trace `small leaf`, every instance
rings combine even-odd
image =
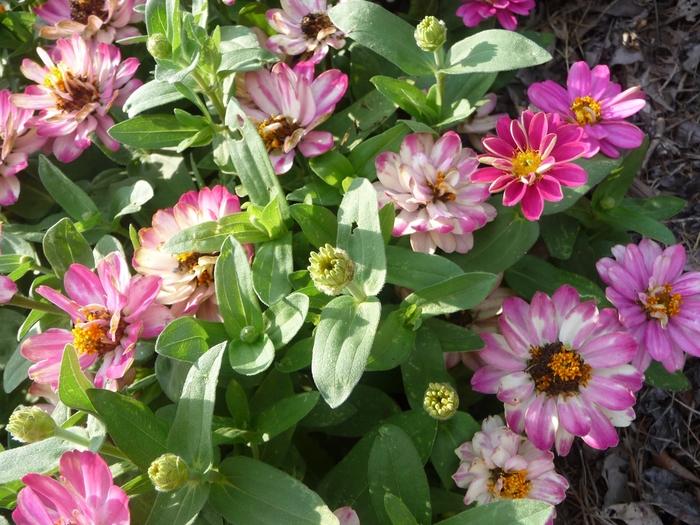
[[[202,327],[199,321],[192,317],[180,317],[168,324],[158,337],[155,348],[156,352],[162,355],[175,359],[188,362],[193,363],[206,352],[209,348],[207,331]]]
[[[318,248],[327,244],[335,245],[336,240],[337,220],[333,212],[324,207],[307,204],[295,204],[290,207],[290,212],[292,217],[299,225],[307,239],[314,247]]]
[[[273,305],[284,298],[290,292],[292,287],[288,277],[293,271],[292,248],[292,235],[288,232],[281,237],[262,244],[256,251],[252,266],[252,273],[255,292],[262,302],[268,305]]]
[[[0,484],[7,483],[18,480],[28,473],[42,473],[49,472],[57,468],[59,459],[64,452],[74,449],[76,445],[59,438],[53,437],[44,440],[0,452]]]
[[[87,394],[87,390],[93,388],[92,382],[86,377],[81,368],[78,356],[75,349],[72,345],[66,345],[61,362],[58,393],[61,401],[66,405],[72,408],[92,412],[95,410]]]
[[[418,525],[418,523],[405,503],[400,499],[389,492],[386,492],[384,496],[384,509],[390,520],[392,525]]]
[[[320,397],[318,392],[307,392],[280,400],[258,415],[255,425],[257,432],[264,437],[265,440],[272,438],[294,426],[306,416],[314,407],[317,403]]]
[[[678,371],[673,373],[669,372],[659,362],[653,361],[645,372],[645,381],[654,387],[675,392],[680,392],[689,390],[691,386],[690,382],[682,371]]]
[[[387,262],[387,282],[414,290],[428,287],[439,283],[453,277],[460,276],[463,272],[457,264],[441,256],[422,253],[395,246],[386,246]]]
[[[471,439],[476,432],[481,430],[481,426],[467,413],[458,411],[449,420],[440,422],[431,455],[431,461],[445,488],[449,490],[455,485],[452,476],[457,470],[460,462],[455,452],[458,447]]]
[[[117,123],[108,130],[109,135],[122,144],[142,149],[153,149],[175,147],[182,141],[197,133],[200,129],[189,125],[180,124],[174,115],[164,114],[148,114],[139,116]]]
[[[140,211],[143,205],[153,198],[154,194],[153,188],[146,180],[139,180],[127,186],[119,187],[115,192],[111,202],[111,206],[113,211],[113,218],[117,218]]]
[[[280,349],[290,342],[303,325],[305,319],[308,312],[309,304],[309,298],[304,294],[296,292],[284,298],[271,306],[271,308],[264,313],[267,323],[267,334],[274,345],[275,349]]]
[[[498,279],[496,275],[483,272],[472,272],[453,277],[434,285],[414,292],[405,299],[405,303],[419,305],[424,316],[434,316],[452,313],[462,310],[471,309],[483,301],[496,286]]]
[[[94,259],[91,247],[69,219],[64,218],[48,229],[44,237],[42,243],[44,254],[52,267],[56,275],[60,277],[64,275],[72,263],[79,263],[91,268],[94,266]]]
[[[271,366],[275,355],[275,347],[267,334],[263,334],[256,342],[248,343],[238,340],[230,340],[228,347],[228,351],[229,361],[233,370],[241,374],[251,376],[261,373]]]
[[[445,520],[439,522],[435,525],[470,525],[482,523],[492,525],[545,525],[551,518],[553,510],[552,506],[542,501],[523,499],[497,501],[486,505],[477,506]]]
[[[431,122],[437,119],[437,111],[429,104],[427,96],[420,88],[406,81],[383,76],[374,76],[371,81],[377,89],[382,94],[409,114],[418,120]]]
[[[99,215],[99,211],[96,205],[88,195],[43,155],[39,155],[39,175],[42,182],[50,194],[55,200],[70,216],[74,220],[79,221],[94,215]]]

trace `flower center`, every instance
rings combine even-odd
[[[581,97],[578,97],[572,102],[571,109],[575,116],[575,118],[579,125],[595,124],[601,120],[601,108],[599,102],[589,96],[585,96]]]
[[[591,378],[591,366],[585,363],[579,353],[559,342],[531,348],[526,370],[535,383],[535,387],[538,392],[553,396],[564,394],[568,395],[578,393],[580,386],[585,386]]]
[[[94,15],[101,19],[106,12],[104,0],[70,0],[71,19],[82,24],[87,24],[89,16]]]
[[[93,83],[89,82],[87,78],[75,76],[71,71],[62,69],[55,65],[44,78],[43,84],[54,91],[53,95],[56,101],[56,104],[59,109],[69,112],[83,110],[86,106],[99,100],[99,92]]]
[[[257,130],[268,152],[276,150],[283,149],[286,139],[294,133],[299,127],[288,120],[288,118],[282,115],[273,116],[258,124]]]
[[[493,496],[508,499],[522,499],[527,497],[530,491],[531,483],[527,478],[527,470],[521,470],[510,472],[506,472],[499,468],[492,471],[491,479],[489,482],[489,490]]]
[[[178,263],[178,271],[182,273],[193,273],[196,280],[199,285],[207,285],[214,282],[214,269],[218,254],[205,254],[194,252],[187,252],[176,255]]]
[[[83,355],[96,353],[101,356],[115,349],[118,345],[123,335],[126,328],[126,321],[120,320],[113,340],[108,337],[110,326],[110,314],[104,309],[90,309],[87,307],[80,310],[85,314],[87,320],[84,322],[77,322],[72,330],[73,340],[73,344],[78,354]]]
[[[542,161],[540,154],[536,151],[529,149],[525,151],[518,151],[517,155],[512,160],[512,173],[518,178],[524,179],[529,178],[529,175],[535,172],[539,167]]]
[[[447,175],[442,172],[438,172],[436,178],[435,183],[426,182],[433,192],[433,201],[451,202],[457,199],[455,190],[446,180]]]
[[[301,20],[301,30],[309,39],[321,39],[337,30],[326,13],[309,13]],[[320,33],[324,33],[324,35],[320,35]]]
[[[682,301],[682,295],[678,293],[674,293],[671,284],[666,284],[649,290],[646,295],[646,299],[641,302],[649,319],[658,319],[664,329],[668,323],[669,319],[675,316],[680,312]]]

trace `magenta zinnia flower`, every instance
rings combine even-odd
[[[96,366],[94,385],[99,388],[116,389],[116,381],[123,377],[133,362],[136,342],[141,338],[156,337],[173,317],[167,308],[154,302],[160,289],[161,279],[155,276],[130,276],[126,262],[121,254],[114,251],[97,264],[97,274],[81,264],[72,264],[64,276],[64,287],[68,297],[47,286],[39,286],[35,291],[70,315],[73,325],[72,330],[53,328],[26,339],[21,347],[21,355],[34,363],[29,369],[29,378],[35,381],[57,387],[64,348],[68,344],[72,345],[78,354],[81,368],[85,370]]]
[[[93,38],[97,41],[109,44],[116,40],[137,36],[140,34],[137,28],[130,24],[136,24],[142,20],[143,16],[134,10],[135,5],[144,4],[143,0],[49,0],[34,9],[35,14],[43,20],[47,25],[41,27],[39,32],[41,37],[53,40],[69,37],[75,34],[80,35],[86,39]]]
[[[478,505],[486,504],[496,500],[525,498],[539,500],[556,505],[565,499],[569,484],[566,478],[556,473],[553,461],[554,456],[552,452],[538,449],[529,440],[506,427],[500,417],[492,416],[484,419],[481,430],[474,435],[471,441],[463,444],[455,451],[461,462],[458,471],[452,476],[457,486],[468,489],[463,502],[467,505],[474,503]],[[551,524],[555,514],[554,510],[547,523]]]
[[[508,425],[517,432],[526,432],[528,437],[538,448],[548,449],[554,444],[559,455],[567,455],[575,436],[580,436],[590,447],[604,449],[618,444],[617,427],[628,426],[634,418],[635,393],[642,386],[642,375],[630,362],[638,349],[634,338],[619,325],[617,310],[610,308],[599,311],[593,301],[581,302],[575,288],[565,285],[558,289],[551,298],[542,292],[536,292],[530,305],[519,298],[509,298],[504,303],[500,324],[500,334],[481,333],[486,347],[479,353],[486,365],[475,372],[471,384],[476,391],[495,394],[504,404]]]
[[[55,524],[98,525],[129,525],[130,519],[128,495],[119,486],[115,485],[108,465],[97,453],[91,452],[69,451],[61,456],[59,464],[59,480],[37,473],[32,473],[24,476],[21,481],[26,485],[17,495],[17,506],[11,516],[17,525],[50,525]]]
[[[484,201],[490,196],[486,185],[473,183],[473,176],[479,163],[473,150],[462,148],[460,137],[451,130],[435,141],[432,135],[427,133],[409,134],[403,141],[399,153],[384,152],[377,156],[375,163],[379,181],[374,184],[377,191],[380,207],[392,201],[398,211],[393,230],[393,236],[410,235],[411,247],[416,251],[432,253],[438,248],[446,252],[466,253],[473,247],[473,232],[495,218],[497,210]]]
[[[29,123],[34,111],[16,107],[11,100],[11,92],[7,90],[0,90],[0,206],[6,206],[16,203],[21,188],[16,174],[26,168],[28,164],[28,155],[36,151],[42,147],[46,139],[37,135],[36,130],[30,127]]]
[[[503,28],[513,31],[517,28],[517,19],[515,15],[528,15],[535,6],[535,0],[462,0],[463,4],[458,9],[456,13],[458,17],[462,18],[464,24],[468,27],[475,27],[484,20],[495,17]]]
[[[24,58],[21,69],[24,76],[37,83],[26,88],[25,93],[12,95],[12,100],[19,107],[39,110],[39,114],[30,121],[36,127],[40,136],[53,138],[53,153],[60,162],[72,162],[91,144],[90,134],[94,131],[107,148],[114,151],[118,150],[120,144],[108,135],[107,131],[114,123],[109,111],[113,105],[121,106],[129,95],[142,83],[138,79],[132,79],[140,62],[135,58],[128,58],[122,62],[119,48],[112,45],[84,41],[78,34],[70,38],[58,40],[50,56],[43,48],[36,48],[44,66]]]
[[[256,126],[268,152],[276,174],[283,174],[291,169],[297,146],[305,157],[313,157],[323,154],[332,148],[334,143],[332,134],[326,131],[312,131],[332,114],[336,104],[343,98],[348,86],[348,76],[336,69],[326,70],[314,80],[314,64],[307,62],[301,62],[293,69],[283,63],[278,63],[269,71],[264,69],[247,73],[238,84],[237,95],[241,102],[244,110]]]
[[[620,85],[610,81],[610,71],[606,65],[597,65],[591,70],[585,62],[579,61],[572,65],[569,72],[566,89],[550,80],[531,85],[528,90],[528,96],[531,102],[541,110],[558,114],[564,119],[582,127],[585,131],[582,140],[589,145],[588,158],[599,152],[616,159],[620,154],[619,149],[635,149],[643,143],[644,134],[640,129],[624,119],[638,112],[645,107],[646,102],[639,86],[632,87],[623,92]]]
[[[597,262],[597,269],[602,280],[607,284],[606,295],[619,311],[620,321],[638,341],[640,347],[632,363],[642,371],[646,370],[652,359],[661,362],[666,369],[672,372],[683,368],[686,353],[700,358],[700,272],[683,272],[686,262],[686,250],[679,244],[663,249],[652,240],[644,239],[639,244],[619,245],[612,248],[614,259],[604,258]]]
[[[571,162],[585,155],[588,146],[580,140],[584,131],[575,125],[564,124],[557,115],[524,111],[519,119],[501,118],[496,125],[497,136],[489,136],[483,139],[482,144],[487,153],[479,156],[479,161],[492,167],[479,169],[472,177],[474,181],[491,183],[489,189],[493,193],[504,191],[503,205],[514,206],[520,203],[525,218],[532,221],[538,220],[543,211],[545,201],[555,202],[563,199],[562,186],[575,187],[583,185],[587,179],[586,170]]]
[[[183,194],[174,207],[157,211],[152,218],[152,227],[141,229],[139,233],[141,247],[134,253],[133,264],[136,271],[145,275],[159,276],[162,280],[162,287],[157,299],[161,304],[170,305],[175,316],[192,315],[209,320],[219,320],[218,305],[216,301],[214,281],[214,267],[218,257],[218,253],[194,253],[172,254],[164,250],[164,245],[176,234],[192,226],[206,222],[215,221],[240,211],[239,199],[222,186],[216,186],[211,189],[205,188],[198,192],[192,191]]]
[[[14,296],[17,293],[18,289],[14,281],[8,277],[0,275],[0,305],[5,304],[11,301]]]
[[[279,34],[271,36],[267,43],[267,47],[274,52],[291,56],[302,55],[314,63],[318,63],[326,56],[329,46],[340,50],[345,44],[344,36],[332,23],[327,13],[328,9],[327,0],[281,0],[282,9],[272,9],[267,11],[267,19],[269,23]]]

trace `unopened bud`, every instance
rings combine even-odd
[[[414,35],[417,45],[423,50],[429,52],[433,52],[438,50],[445,44],[446,40],[447,30],[444,22],[433,16],[427,16],[419,23],[414,33]]]
[[[19,406],[14,410],[9,419],[6,429],[17,441],[28,443],[33,443],[53,436],[56,428],[56,423],[47,412],[36,406]]]
[[[161,33],[155,33],[149,36],[147,42],[147,50],[155,59],[167,59],[171,57],[171,46],[166,36]]]
[[[149,477],[156,490],[162,492],[168,492],[176,490],[182,487],[189,479],[189,468],[183,459],[176,455],[171,453],[167,453],[162,455],[152,462],[148,470]]]
[[[342,249],[326,244],[317,251],[310,254],[308,271],[316,287],[325,294],[333,296],[339,295],[346,286],[352,281],[354,274],[354,264],[347,253]]]
[[[245,343],[251,344],[258,340],[260,334],[257,329],[253,326],[248,325],[242,328],[239,335],[240,340]]]
[[[459,404],[459,398],[455,389],[450,385],[446,383],[429,383],[428,388],[425,393],[423,405],[426,412],[435,419],[440,420],[446,420],[452,417],[457,411]]]

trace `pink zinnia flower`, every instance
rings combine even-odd
[[[81,264],[72,264],[64,276],[64,287],[68,297],[47,286],[39,286],[35,291],[69,314],[73,323],[72,330],[51,328],[45,332],[27,338],[21,346],[21,355],[34,363],[29,369],[29,378],[37,382],[50,385],[55,389],[58,384],[61,361],[65,346],[71,343],[78,354],[81,368],[85,370],[93,366],[97,367],[94,379],[95,387],[116,389],[116,381],[123,377],[133,362],[136,342],[141,338],[151,338],[157,336],[172,318],[167,308],[154,302],[160,289],[161,279],[155,276],[130,276],[126,262],[121,254],[114,251],[97,264],[97,274]]]
[[[463,0],[463,5],[460,6],[456,12],[457,16],[462,18],[464,24],[468,27],[475,27],[488,18],[496,17],[501,26],[506,29],[512,31],[516,29],[518,24],[517,19],[515,15],[528,15],[535,6],[535,0]]]
[[[325,131],[312,131],[332,114],[337,103],[343,98],[348,86],[348,76],[336,69],[326,70],[314,80],[314,64],[307,62],[301,62],[293,69],[283,63],[276,64],[271,71],[264,69],[247,73],[237,85],[237,95],[245,112],[255,124],[268,152],[276,174],[283,174],[291,169],[297,147],[305,157],[313,157],[323,154],[332,148],[334,144],[332,133]]]
[[[14,296],[18,290],[16,285],[14,281],[8,277],[0,275],[0,304],[5,304],[9,302]]]
[[[162,304],[169,305],[175,316],[192,315],[208,320],[219,320],[218,305],[216,299],[214,281],[214,267],[218,258],[218,253],[192,253],[172,254],[164,250],[164,245],[176,234],[190,227],[206,222],[217,220],[240,211],[239,198],[220,185],[215,187],[184,193],[174,207],[157,211],[152,218],[152,227],[141,229],[139,235],[141,246],[136,251],[132,262],[136,271],[144,275],[159,276],[162,280],[162,287],[157,299]]]
[[[646,103],[640,86],[635,86],[622,92],[620,85],[610,81],[610,69],[604,65],[598,65],[591,70],[585,62],[579,61],[572,65],[569,72],[566,89],[550,80],[531,85],[528,90],[529,101],[543,111],[559,114],[565,120],[580,126],[584,129],[583,141],[589,145],[589,151],[586,157],[591,157],[600,151],[608,157],[618,158],[620,154],[619,149],[633,149],[639,147],[644,139],[644,133],[636,126],[624,120],[644,108]]]
[[[496,217],[496,209],[484,201],[490,196],[486,185],[473,183],[473,176],[478,166],[478,161],[473,151],[462,147],[460,137],[451,130],[435,141],[432,135],[427,133],[409,134],[402,142],[399,153],[383,152],[375,160],[378,181],[374,184],[377,191],[380,207],[392,201],[399,213],[394,221],[393,236],[410,235],[411,247],[416,251],[432,253],[438,248],[446,252],[466,253],[473,247],[472,233]]]
[[[612,248],[614,259],[604,258],[597,262],[597,270],[602,280],[607,284],[606,295],[619,311],[620,321],[639,342],[639,349],[632,363],[642,371],[648,367],[652,359],[660,361],[667,370],[672,372],[683,368],[686,353],[700,357],[700,272],[683,272],[686,262],[686,250],[679,244],[663,249],[654,241],[644,238],[639,244],[619,245]]]
[[[78,34],[70,38],[58,40],[50,56],[43,48],[37,48],[37,52],[44,65],[40,65],[30,59],[23,59],[21,69],[24,76],[37,83],[26,88],[25,93],[12,95],[12,101],[19,107],[39,110],[38,115],[32,119],[31,124],[37,127],[39,136],[53,138],[53,155],[62,162],[72,162],[91,144],[90,134],[94,131],[107,148],[114,151],[119,150],[119,143],[108,136],[107,131],[114,123],[109,111],[113,105],[121,106],[129,95],[142,83],[132,78],[140,64],[137,58],[128,58],[122,62],[119,48],[108,44],[84,41]]]
[[[520,203],[525,218],[532,221],[538,220],[543,211],[545,201],[555,202],[563,199],[562,186],[575,187],[583,185],[587,179],[586,170],[571,162],[585,155],[588,146],[580,140],[584,131],[577,125],[563,124],[557,115],[524,111],[519,119],[501,118],[497,124],[497,136],[487,136],[482,142],[486,153],[479,156],[479,161],[492,167],[479,169],[472,177],[474,181],[491,183],[489,189],[493,193],[504,191],[503,205],[514,206]]]
[[[59,480],[37,473],[28,474],[21,479],[26,486],[17,495],[17,506],[11,516],[17,525],[34,525],[69,524],[92,525],[129,525],[130,519],[128,495],[119,486],[115,485],[108,465],[97,453],[86,451],[69,451],[61,456],[59,464]]]
[[[0,90],[0,205],[7,206],[16,203],[21,188],[16,174],[26,168],[28,164],[28,155],[36,151],[42,147],[46,139],[38,136],[35,129],[31,128],[29,123],[34,111],[16,107],[11,100],[11,92],[7,90]]]
[[[80,35],[86,39],[93,38],[97,41],[109,44],[114,41],[136,36],[140,34],[137,28],[132,25],[142,21],[143,16],[134,10],[135,6],[144,3],[143,0],[49,0],[34,9],[35,14],[43,20],[47,25],[41,27],[39,32],[41,37],[54,40],[71,36],[75,34]]]
[[[500,334],[480,333],[487,346],[479,352],[486,365],[475,372],[471,384],[476,391],[495,394],[505,405],[507,425],[517,432],[526,432],[529,439],[540,449],[548,449],[554,444],[559,455],[567,455],[575,436],[580,436],[591,448],[602,449],[617,445],[619,439],[615,427],[628,426],[634,418],[635,393],[642,385],[642,375],[630,362],[638,349],[634,338],[619,324],[617,311],[611,308],[599,311],[593,301],[581,302],[578,293],[573,287],[566,285],[559,288],[551,298],[542,292],[536,292],[530,305],[518,297],[505,300],[500,320]]]
[[[566,478],[556,473],[553,461],[554,456],[552,452],[538,449],[529,440],[506,427],[499,416],[492,416],[484,419],[481,430],[474,435],[471,441],[463,444],[455,451],[461,462],[458,471],[452,476],[457,486],[467,489],[464,500],[465,505],[476,503],[480,505],[503,499],[533,499],[556,505],[564,500],[569,484]],[[547,523],[551,524],[556,513],[553,511]]]
[[[292,56],[303,55],[314,63],[318,63],[326,56],[329,46],[339,50],[346,44],[343,34],[334,26],[327,13],[328,9],[327,0],[281,0],[281,9],[272,9],[267,11],[267,19],[269,23],[279,34],[270,37],[267,44],[268,49],[276,53]]]
[[[339,508],[334,511],[334,515],[339,519],[340,525],[360,525],[359,517],[355,511],[352,507],[347,506]]]

